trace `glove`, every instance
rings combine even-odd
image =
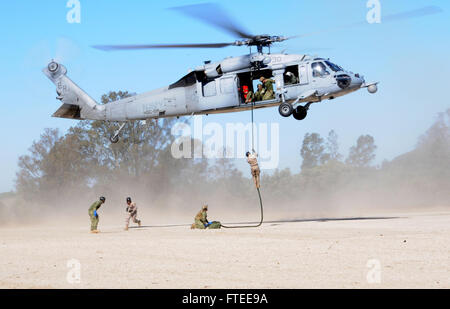
[[[94,211],[94,216],[97,217],[98,217],[97,211],[95,209]]]

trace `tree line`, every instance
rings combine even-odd
[[[38,140],[33,143],[26,154],[19,157],[16,179],[16,210],[20,215],[45,208],[51,209],[70,200],[85,203],[102,195],[121,200],[124,193],[137,194],[161,205],[187,203],[198,204],[206,200],[214,200],[225,207],[233,208],[248,203],[255,203],[253,183],[237,169],[232,160],[224,158],[211,161],[204,159],[174,159],[171,154],[171,145],[175,139],[171,134],[171,128],[177,120],[170,118],[157,120],[128,122],[121,133],[121,140],[115,144],[110,144],[109,137],[118,128],[116,123],[101,121],[80,121],[63,134],[57,129],[45,129]],[[371,135],[361,135],[350,149],[346,158],[340,153],[337,133],[333,129],[325,138],[316,133],[306,133],[298,150],[302,160],[301,171],[295,174],[287,169],[262,174],[262,190],[266,205],[281,205],[278,210],[289,212],[295,210],[298,215],[314,210],[324,210],[342,207],[348,203],[354,203],[368,207],[384,207],[408,205],[423,206],[448,205],[450,198],[450,109],[439,115],[432,127],[419,140],[415,149],[379,166],[373,166],[377,147]],[[101,97],[104,104],[129,96],[128,91],[109,92]],[[0,204],[1,210],[8,207]],[[192,140],[193,146],[199,145]]]

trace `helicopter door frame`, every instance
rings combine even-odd
[[[205,80],[198,83],[200,85],[202,92],[199,98],[199,108],[201,111],[223,109],[232,108],[239,105],[238,98],[237,79],[236,75],[224,75],[224,76],[215,78],[211,80]]]
[[[233,90],[237,90],[237,85],[236,80],[237,80],[236,76],[226,76],[219,79],[220,83],[220,94],[225,96],[230,95],[230,94],[236,92]]]
[[[253,81],[251,78],[252,74],[253,73],[249,71],[247,72],[236,73],[236,81],[237,85],[238,95],[237,100],[238,98],[239,105],[246,105],[243,91],[243,87],[246,86],[248,87],[249,91],[255,92],[255,90],[253,85]]]
[[[309,75],[308,64],[300,64],[299,67],[299,85],[305,85],[309,84]]]
[[[229,99],[228,106],[229,107],[234,107],[240,105],[239,94],[239,79],[236,73],[231,75],[225,75],[218,79],[219,80],[220,96],[222,96],[227,102]]]

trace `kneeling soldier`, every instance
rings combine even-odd
[[[198,212],[194,219],[196,221],[191,225],[191,229],[207,229],[205,228],[212,229],[220,229],[221,227],[221,223],[217,221],[209,222],[207,218],[208,205],[205,204],[202,208],[202,210]]]

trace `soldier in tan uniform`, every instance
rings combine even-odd
[[[191,225],[191,229],[206,229],[209,224],[207,218],[208,204],[207,206],[206,204],[202,206],[202,208],[197,214],[194,219],[195,223]]]
[[[141,221],[137,219],[137,207],[136,203],[132,202],[132,201],[130,197],[127,197],[126,202],[127,203],[126,212],[127,212],[125,222],[125,231],[127,231],[129,227],[129,222],[131,218],[135,224],[136,222],[140,228],[141,224]]]
[[[251,167],[251,172],[256,188],[259,189],[260,187],[260,170],[257,159],[258,156],[256,152],[251,153],[249,152],[246,153],[247,161]]]

